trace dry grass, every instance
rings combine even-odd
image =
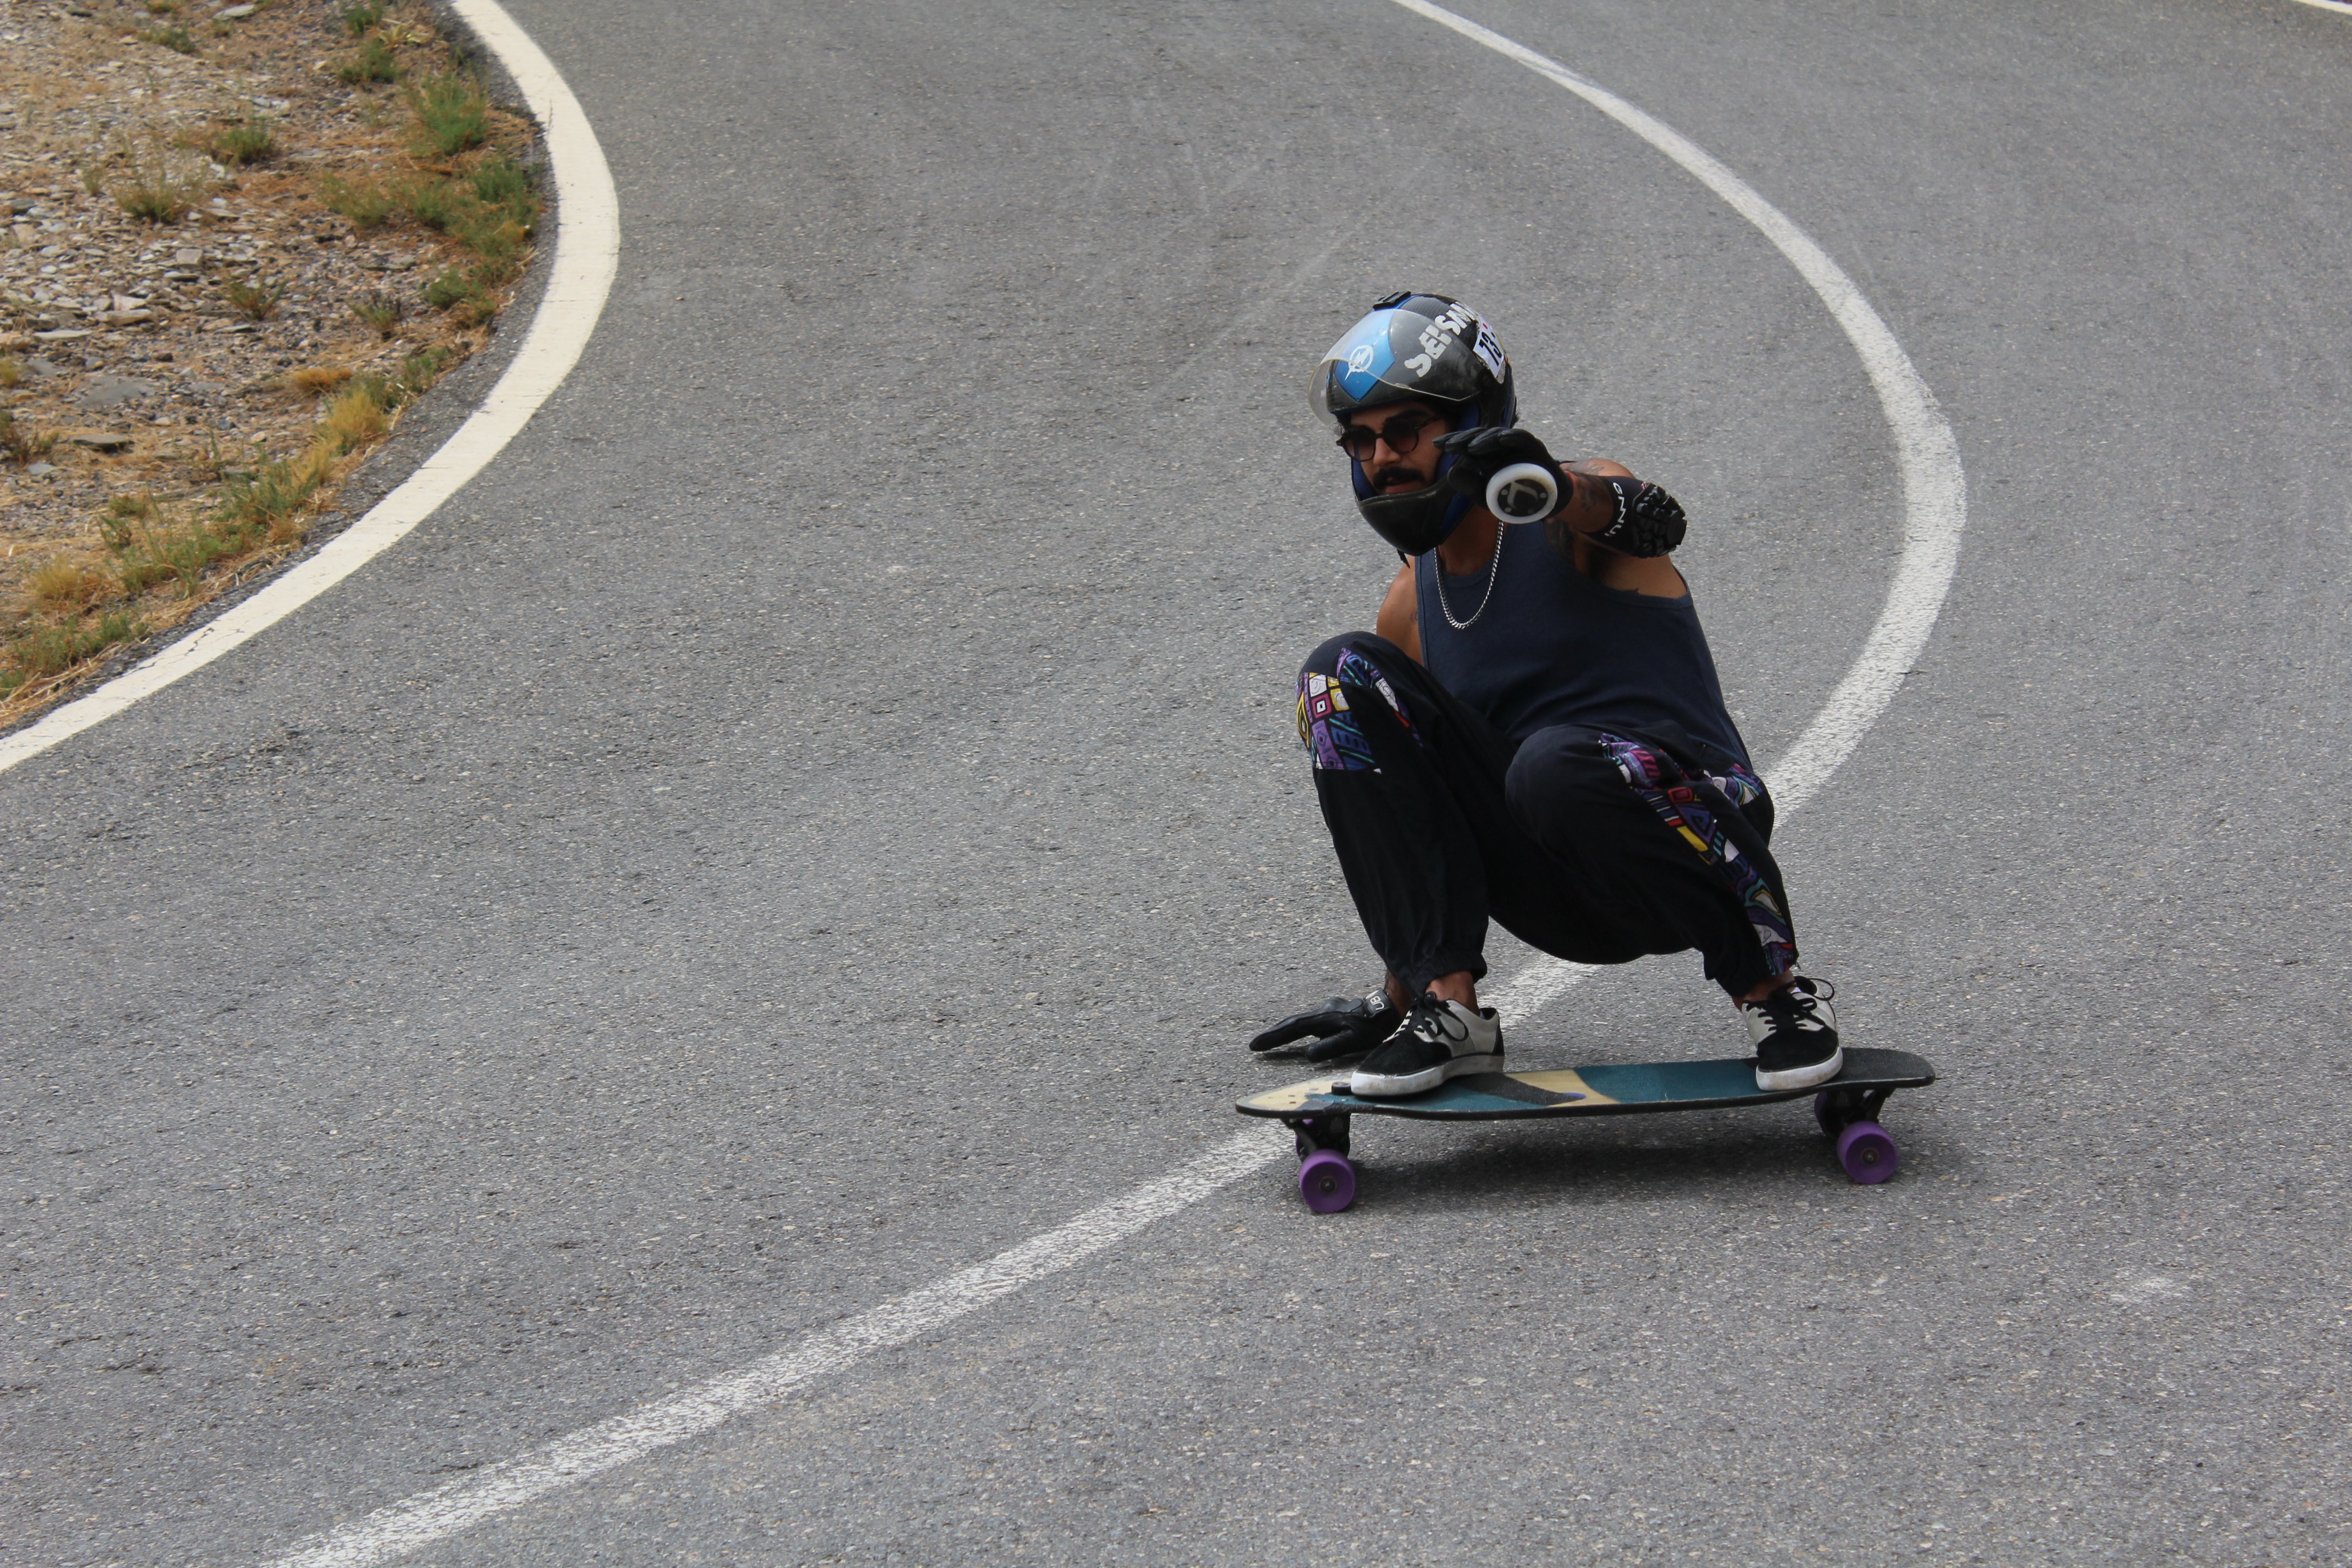
[[[110,593],[115,584],[110,578],[65,556],[56,556],[34,570],[27,578],[26,593],[35,607],[52,614],[75,612]]]
[[[159,138],[151,138],[143,144],[127,141],[119,153],[85,171],[85,181],[94,195],[108,189],[125,213],[142,221],[160,226],[177,224],[186,216],[202,192],[201,172],[173,157],[170,145]],[[121,163],[124,172],[110,184],[105,184],[103,168]]]
[[[290,547],[307,538],[306,514],[311,510],[322,487],[332,478],[337,453],[326,440],[320,440],[295,459],[268,461],[258,469],[226,482],[217,505],[215,519],[224,539],[250,547],[257,543]]]
[[[101,615],[93,622],[84,621],[45,627],[6,644],[5,651],[15,669],[0,672],[0,680],[15,678],[0,689],[12,689],[16,698],[38,698],[43,692],[53,692],[71,677],[77,668],[113,646],[146,635],[146,624],[125,612],[114,611]]]
[[[338,79],[349,84],[391,83],[398,79],[400,73],[398,61],[388,44],[380,36],[366,38],[357,52],[336,62],[334,69]]]
[[[59,437],[56,432],[35,432],[19,426],[13,410],[0,410],[0,459],[25,465],[49,457]]]
[[[267,115],[220,121],[196,139],[194,144],[201,147],[214,161],[232,169],[265,161],[278,153],[274,125]]]
[[[351,308],[355,318],[375,331],[380,338],[387,339],[394,335],[406,313],[404,303],[398,296],[376,290],[352,302]]]
[[[316,184],[317,195],[321,204],[348,219],[357,229],[367,230],[378,227],[400,210],[400,204],[393,192],[380,180],[364,175],[346,179],[331,172],[320,175]]]
[[[163,26],[139,30],[136,36],[148,42],[163,47],[182,55],[192,55],[197,52],[197,44],[193,35],[183,25],[170,24]]]
[[[489,135],[490,108],[485,89],[470,69],[457,67],[411,81],[404,93],[414,120],[410,150],[420,157],[448,158],[482,144]]]
[[[350,381],[353,373],[349,366],[320,365],[295,369],[285,378],[289,388],[315,399]]]
[[[272,319],[289,291],[284,283],[271,283],[257,279],[250,281],[232,279],[224,284],[224,296],[231,307],[248,321],[258,322]]]
[[[380,440],[389,428],[391,401],[384,383],[373,376],[340,395],[328,405],[320,426],[320,436],[313,450],[325,449],[337,457]]]

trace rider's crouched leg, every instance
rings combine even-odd
[[[1651,952],[1699,949],[1708,975],[1739,1005],[1755,1053],[1755,1078],[1759,1089],[1779,1093],[1811,1088],[1836,1076],[1844,1062],[1826,988],[1794,973],[1797,951],[1780,878],[1767,844],[1770,802],[1750,769],[1733,763],[1722,774],[1685,766],[1659,743],[1612,731],[1563,725],[1531,735],[1513,761],[1505,785],[1513,816],[1546,849],[1591,880]],[[1768,984],[1777,988],[1751,1000],[1748,993]]]
[[[1620,913],[1626,931],[1652,953],[1698,949],[1709,977],[1733,996],[1788,971],[1795,946],[1777,891],[1778,877],[1759,837],[1725,816],[1737,810],[1714,789],[1697,789],[1655,750],[1583,726],[1559,726],[1538,731],[1520,747],[1506,777],[1506,796],[1514,818],[1538,844],[1599,889]]]
[[[1307,658],[1297,679],[1296,716],[1299,738],[1318,769],[1337,772],[1377,771],[1371,732],[1376,729],[1413,736],[1413,718],[1399,689],[1404,681],[1391,675],[1410,661],[1391,642],[1368,633],[1349,633],[1329,638]]]
[[[1409,994],[1416,996],[1437,976],[1464,972],[1484,975],[1483,945],[1488,905],[1486,862],[1478,835],[1463,809],[1471,774],[1486,766],[1464,742],[1459,723],[1446,723],[1444,691],[1391,643],[1370,633],[1353,633],[1324,642],[1304,663],[1297,685],[1297,728],[1312,763],[1317,795],[1349,889],[1374,950]],[[1487,774],[1499,817],[1499,764]]]

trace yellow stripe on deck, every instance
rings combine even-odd
[[[1344,1082],[1349,1075],[1341,1073],[1265,1092],[1246,1100],[1242,1103],[1252,1109],[1276,1112],[1287,1111],[1303,1108],[1310,1095],[1326,1095],[1334,1080]]]
[[[1616,1100],[1591,1089],[1574,1068],[1509,1074],[1516,1080],[1549,1092],[1582,1096],[1580,1103],[1588,1105],[1616,1104]]]
[[[1329,1096],[1333,1083],[1346,1084],[1350,1075],[1344,1070],[1262,1093],[1242,1101],[1246,1108],[1276,1114],[1304,1109],[1311,1097]],[[1576,1103],[1586,1105],[1606,1105],[1619,1102],[1592,1089],[1574,1068],[1507,1074],[1514,1080],[1548,1092],[1581,1097]]]

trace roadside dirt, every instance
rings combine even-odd
[[[539,209],[529,123],[486,104],[427,10],[304,0],[194,8],[168,0],[89,0],[63,6],[0,0],[0,730],[45,709],[214,597],[297,552],[336,485],[436,378],[481,347],[527,263]]]

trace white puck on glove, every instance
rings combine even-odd
[[[1485,498],[1486,509],[1505,525],[1537,522],[1549,516],[1558,508],[1561,489],[1556,475],[1538,464],[1520,461],[1500,469],[1487,482]]]

